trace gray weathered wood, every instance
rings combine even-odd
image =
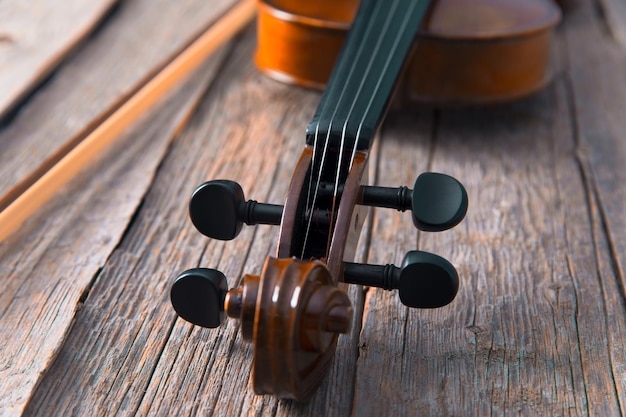
[[[187,199],[194,187],[207,178],[231,178],[240,181],[248,197],[264,201],[281,202],[295,162],[304,144],[304,127],[314,109],[320,94],[294,89],[264,78],[251,65],[253,33],[248,33],[245,45],[224,70],[195,117],[168,154],[141,211],[127,237],[113,254],[78,315],[76,324],[57,360],[42,382],[27,414],[44,412],[64,415],[71,411],[99,410],[106,415],[113,412],[170,415],[218,413],[224,415],[262,411],[268,408],[287,411],[301,406],[252,395],[248,381],[252,349],[241,341],[234,322],[219,330],[194,329],[187,323],[175,317],[168,300],[169,287],[176,274],[187,268],[201,265],[221,268],[230,279],[230,285],[243,272],[258,273],[266,256],[274,251],[277,229],[268,227],[248,228],[233,242],[209,241],[197,233],[186,216]],[[328,408],[343,416],[351,407],[351,390],[355,350],[354,332],[351,343],[344,339],[330,379],[313,401],[315,411],[305,412],[314,415]],[[91,387],[77,399],[69,395],[78,385]],[[94,351],[109,358],[106,362],[91,363]],[[140,320],[135,311],[146,311]],[[78,345],[83,354],[75,354]]]
[[[566,17],[556,45],[558,55],[570,57],[561,67],[553,86],[540,95],[519,104],[498,109],[442,112],[437,126],[433,170],[448,172],[464,180],[469,192],[471,208],[464,225],[454,231],[420,238],[420,247],[448,255],[459,268],[462,283],[458,299],[448,307],[430,312],[409,312],[396,301],[377,292],[367,298],[356,384],[355,414],[379,414],[391,409],[393,415],[485,415],[490,414],[557,415],[623,415],[626,378],[624,363],[624,308],[621,266],[623,253],[615,248],[624,241],[623,212],[625,205],[618,169],[625,161],[622,135],[626,124],[620,114],[624,104],[623,84],[624,53],[598,30],[602,22],[596,20],[587,3],[583,3]],[[381,180],[397,166],[408,166],[413,162],[408,154],[397,149],[388,169],[381,169]],[[395,136],[408,136],[399,121]],[[382,252],[377,245],[370,256]],[[385,141],[382,162],[389,147]],[[596,171],[606,173],[601,180]]]
[[[556,79],[544,92],[516,104],[481,109],[405,110],[391,112],[376,144],[370,165],[373,181],[384,186],[410,185],[424,169],[448,173],[460,179],[468,189],[471,204],[466,220],[454,230],[436,234],[415,232],[408,214],[377,208],[363,233],[358,260],[373,263],[399,262],[406,251],[417,248],[446,256],[458,268],[462,286],[455,302],[438,310],[409,310],[400,303],[396,294],[378,289],[351,288],[356,323],[351,335],[342,338],[331,373],[311,402],[304,405],[253,395],[250,380],[252,346],[244,344],[233,321],[218,331],[196,328],[175,317],[167,294],[174,277],[184,269],[198,265],[221,268],[233,287],[242,273],[257,273],[276,242],[276,227],[247,228],[232,242],[216,242],[202,237],[187,219],[186,206],[191,189],[206,179],[229,178],[241,182],[248,198],[280,204],[304,140],[304,130],[320,94],[278,84],[259,75],[251,64],[253,33],[246,33],[177,140],[172,143],[147,194],[119,244],[107,246],[109,257],[82,300],[73,326],[31,398],[24,415],[94,414],[99,415],[406,415],[624,415],[626,391],[624,257],[626,243],[624,169],[625,160],[626,52],[611,36],[591,0],[571,0],[554,45]],[[0,263],[4,273],[33,258],[38,269],[76,243],[76,230],[66,225],[58,244],[32,224],[24,241],[49,239],[42,249],[12,249],[12,261]],[[23,332],[25,320],[14,320],[13,334]],[[77,184],[67,195],[81,195]],[[57,288],[75,287],[60,280]],[[21,284],[12,278],[7,288]]]
[[[118,243],[146,191],[169,143],[189,116],[203,90],[219,65],[220,57],[215,57],[190,81],[186,83],[178,93],[168,99],[140,123],[127,132],[109,152],[93,162],[89,169],[74,180],[41,212],[26,224],[21,234],[13,236],[0,245],[0,267],[2,272],[3,288],[0,298],[0,338],[5,341],[0,348],[0,413],[19,415],[29,400],[33,390],[61,347],[74,319],[75,312],[80,309],[92,283]]]
[[[30,101],[6,129],[0,132],[0,210],[5,206],[81,140],[90,131],[170,60],[182,48],[190,42],[233,4],[235,0],[183,0],[174,2],[161,0],[125,0],[103,27],[75,54],[64,63],[61,70]]]
[[[626,2],[623,0],[599,0],[599,4],[601,8],[603,15],[607,25],[606,26],[610,31],[615,40],[620,43],[623,48],[626,48]]]
[[[391,410],[394,415],[477,415],[513,413],[555,415],[572,406],[581,406],[577,391],[568,388],[582,380],[579,356],[569,357],[567,348],[552,344],[559,328],[565,332],[565,346],[577,339],[576,328],[568,327],[578,319],[566,294],[571,294],[573,278],[561,260],[569,255],[563,241],[561,206],[585,206],[584,194],[561,195],[555,177],[563,175],[578,186],[583,185],[566,147],[555,148],[551,126],[556,102],[553,89],[522,104],[502,109],[442,113],[438,123],[431,169],[452,174],[464,180],[469,192],[471,208],[462,226],[441,234],[423,234],[419,241],[420,248],[438,253],[450,259],[459,269],[461,284],[459,296],[449,307],[431,311],[409,311],[393,297],[374,292],[368,299],[358,367],[355,412]],[[405,142],[386,141],[381,158],[384,162],[387,144],[395,157],[389,165],[412,166],[416,158],[402,150]],[[567,155],[565,172],[558,172],[561,152]],[[390,255],[376,245],[370,256]],[[389,132],[392,138],[407,134],[405,128],[397,133]],[[577,220],[580,228],[587,226],[584,217]],[[381,179],[393,169],[381,169]],[[552,292],[561,287],[558,299]],[[558,132],[568,138],[568,129]],[[380,227],[381,234],[389,228],[385,225]]]
[[[597,268],[595,272],[599,280],[602,299],[603,324],[606,330],[606,345],[611,372],[611,381],[607,383],[607,389],[612,391],[605,401],[615,402],[614,406],[622,414],[626,413],[626,352],[624,338],[626,327],[626,293],[624,277],[626,266],[626,173],[624,169],[626,161],[626,121],[623,116],[626,105],[626,54],[624,46],[611,41],[605,34],[603,22],[593,19],[593,9],[589,3],[581,2],[564,30],[564,42],[567,47],[567,61],[571,76],[572,93],[570,97],[576,117],[577,160],[586,183],[586,194],[594,226],[592,235]],[[620,16],[612,14],[605,15],[619,18],[623,27],[626,18],[623,7]],[[593,327],[593,335],[598,331]]]
[[[118,0],[78,0],[64,1],[63,6],[44,0],[25,1],[15,0],[4,0],[0,5],[0,119],[41,82],[46,76],[50,74],[62,59],[91,32],[111,8]]]

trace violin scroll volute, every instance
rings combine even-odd
[[[254,331],[254,346],[253,377],[254,391],[258,394],[271,394],[280,398],[290,398],[303,402],[309,399],[323,380],[334,355],[338,334],[350,331],[353,312],[349,299],[345,292],[333,285],[333,279],[325,265],[318,261],[300,261],[296,259],[277,259],[269,256],[264,266],[262,287],[259,294],[257,309],[257,321]]]
[[[226,279],[222,273],[214,269],[197,268],[186,271],[178,277],[172,288],[171,301],[179,316],[197,325],[212,328],[220,326],[226,316],[240,320],[241,339],[254,344],[253,375],[254,391],[258,394],[271,394],[280,398],[289,398],[304,402],[310,398],[325,376],[334,355],[338,334],[350,332],[353,313],[350,301],[346,293],[334,285],[332,276],[325,265],[318,261],[300,261],[292,258],[284,259],[267,257],[261,276],[245,275],[239,287],[226,292]]]

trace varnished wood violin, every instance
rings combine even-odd
[[[549,55],[553,30],[561,18],[560,8],[551,0],[438,0],[432,3],[419,28],[399,92],[403,100],[431,105],[460,105],[502,102],[524,97],[542,88],[551,78]],[[257,66],[266,74],[278,80],[323,90],[360,2],[359,0],[318,0],[314,1],[264,0],[259,3]]]
[[[189,204],[190,219],[200,232],[214,239],[231,240],[238,235],[243,225],[268,224],[281,226],[276,255],[267,257],[260,275],[243,275],[240,286],[229,290],[226,277],[215,269],[194,268],[180,274],[171,288],[171,301],[179,316],[197,325],[212,328],[220,326],[226,316],[240,320],[242,338],[254,344],[253,383],[255,393],[306,401],[314,394],[327,372],[336,348],[338,335],[349,331],[353,313],[348,295],[337,284],[341,282],[397,290],[402,303],[412,308],[436,308],[450,303],[458,292],[459,278],[452,264],[438,255],[414,250],[408,252],[400,266],[359,264],[353,262],[357,239],[370,206],[410,210],[414,225],[421,230],[436,232],[452,228],[464,218],[468,205],[468,196],[462,184],[452,177],[437,173],[425,173],[418,176],[412,189],[405,187],[391,188],[366,185],[368,153],[377,130],[389,105],[391,94],[431,4],[429,0],[363,0],[359,8],[316,112],[306,130],[306,144],[295,169],[284,205],[266,204],[246,200],[240,185],[227,179],[205,182],[195,190]]]

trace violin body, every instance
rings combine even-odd
[[[553,29],[560,19],[560,9],[550,0],[436,0],[421,25],[403,80],[400,93],[411,102],[441,105],[462,105],[508,101],[526,96],[542,88],[551,78],[549,56]],[[257,67],[273,78],[307,87],[323,89],[327,81],[359,4],[358,0],[329,0],[300,2],[285,0],[264,0],[259,3]]]

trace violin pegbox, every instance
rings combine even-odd
[[[411,308],[436,308],[449,304],[457,294],[459,280],[455,268],[443,257],[422,251],[409,251],[400,266],[361,264],[343,261],[343,252],[331,252],[331,262],[301,259],[289,256],[267,258],[260,275],[243,275],[240,286],[228,290],[227,279],[219,270],[205,268],[193,268],[180,274],[171,288],[171,303],[180,317],[196,325],[211,328],[220,327],[227,316],[239,320],[242,339],[254,344],[253,379],[254,391],[258,394],[271,394],[278,397],[307,401],[322,381],[334,356],[338,335],[350,331],[353,312],[347,293],[337,286],[338,281],[399,291],[400,302]],[[413,222],[420,230],[441,231],[453,227],[463,219],[467,209],[467,193],[458,181],[444,174],[426,173],[419,176],[412,189],[405,187],[394,188],[357,185],[357,173],[352,173],[339,192],[348,204],[339,208],[356,214],[356,205],[392,208],[402,211],[411,210]],[[189,205],[189,212],[192,222],[201,233],[212,238],[224,240],[235,239],[244,224],[268,224],[286,226],[280,223],[288,216],[296,222],[306,223],[307,210],[294,214],[298,203],[288,199],[286,206],[260,203],[246,199],[240,184],[227,180],[213,180],[200,185],[193,193]],[[312,152],[305,150],[301,163],[305,167]],[[316,219],[317,227],[328,228],[329,224]],[[304,179],[294,180],[300,190]],[[298,227],[287,229],[295,236]],[[361,161],[359,169],[363,170],[366,164]],[[307,170],[302,168],[295,171],[303,173]],[[322,195],[326,185],[320,185]],[[350,233],[359,233],[351,228]]]
[[[290,256],[277,258],[268,256],[260,275],[243,275],[240,286],[228,290],[227,278],[217,269],[195,268],[185,271],[178,276],[171,288],[170,297],[173,307],[180,317],[196,325],[211,328],[221,327],[226,316],[239,320],[242,339],[254,345],[253,376],[252,381],[256,394],[269,394],[282,398],[289,398],[304,402],[314,393],[326,374],[335,352],[338,334],[350,332],[353,312],[348,295],[337,286],[337,278],[324,263],[318,260],[300,260]],[[285,206],[259,203],[253,200],[246,201],[240,185],[230,180],[213,180],[200,185],[193,193],[189,205],[189,212],[192,222],[200,232],[209,237],[224,240],[235,239],[244,224],[281,224]]]

